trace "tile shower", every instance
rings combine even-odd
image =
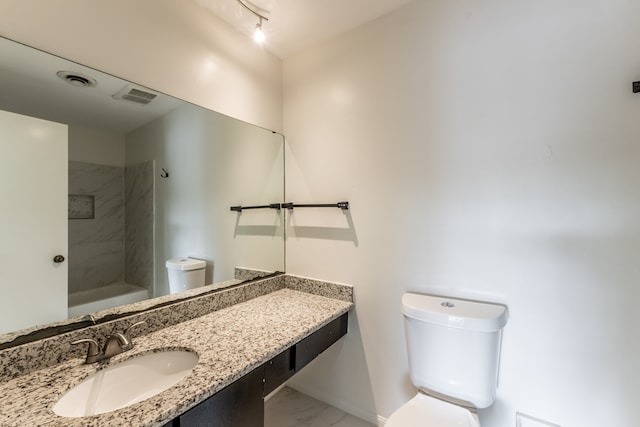
[[[123,293],[136,300],[145,299],[153,294],[153,272],[154,170],[153,160],[125,167],[69,161],[69,249],[68,280],[70,316],[75,316],[121,304],[136,301],[123,300]],[[95,299],[104,301],[96,306]],[[107,302],[107,298],[113,299],[113,303]]]

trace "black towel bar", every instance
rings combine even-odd
[[[319,207],[330,207],[339,208],[343,210],[349,210],[349,204],[348,200],[343,202],[339,202],[334,204],[302,204],[286,203],[282,204],[282,208],[290,209],[296,208]]]
[[[279,210],[283,208],[291,210],[295,208],[310,208],[319,207],[323,208],[326,207],[339,208],[343,210],[349,210],[350,206],[348,201],[345,201],[332,204],[295,204],[291,202],[282,204],[276,203],[267,205],[251,206],[231,206],[230,211],[241,212],[244,210],[255,209],[266,209],[266,208]]]
[[[281,208],[281,204],[277,203],[273,204],[256,206],[233,206],[229,209],[232,211],[238,212],[242,212],[243,210],[258,209],[267,209],[265,208],[280,210]]]

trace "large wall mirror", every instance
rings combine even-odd
[[[161,297],[171,293],[167,261],[188,258],[205,261],[205,284],[232,285],[250,279],[284,271],[284,240],[283,213],[275,209],[233,212],[231,205],[265,205],[284,202],[284,152],[282,135],[170,97],[159,92],[0,37],[0,196],[3,202],[0,217],[0,292],[0,345],[14,341],[17,336],[55,325],[84,325],[83,316],[144,299]]]

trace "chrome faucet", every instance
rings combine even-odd
[[[133,348],[133,342],[130,335],[131,329],[137,326],[145,323],[145,321],[140,321],[131,325],[122,333],[118,332],[107,336],[102,350],[100,350],[98,341],[90,338],[77,340],[70,343],[73,345],[88,343],[88,349],[85,363],[89,364],[110,358],[116,355],[129,350]]]

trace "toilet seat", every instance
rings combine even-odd
[[[429,396],[420,391],[415,397],[394,412],[385,424],[385,427],[481,427],[477,415],[466,408]]]

